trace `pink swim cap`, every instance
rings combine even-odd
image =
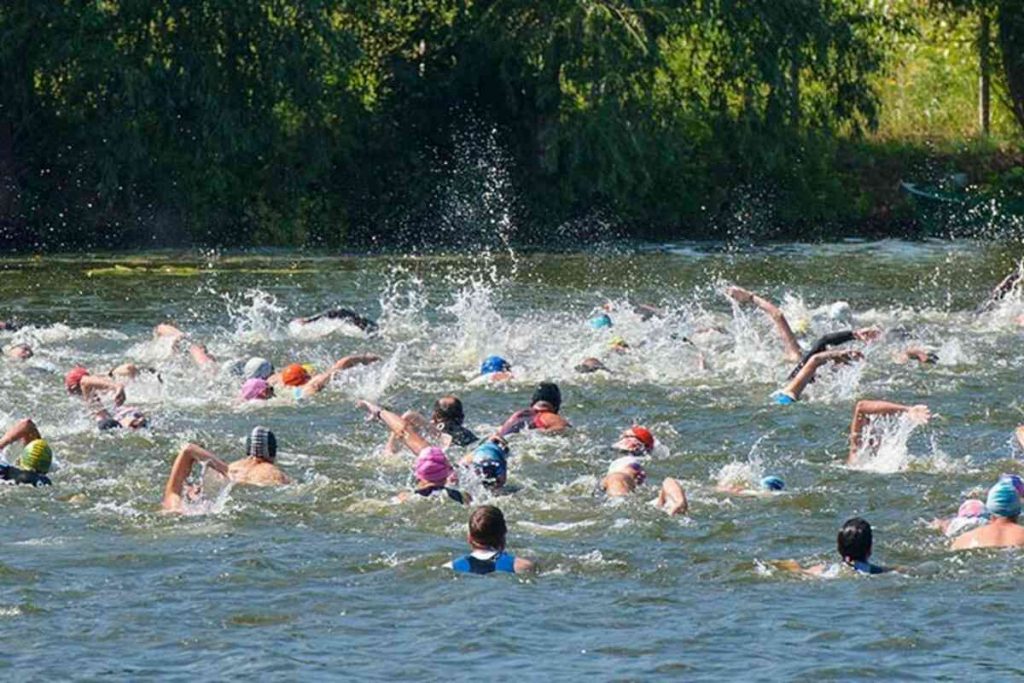
[[[241,396],[243,400],[252,400],[265,399],[268,388],[268,384],[264,379],[258,378],[253,378],[246,381],[243,385],[241,391]]]
[[[957,515],[959,517],[980,517],[986,515],[987,512],[986,503],[978,499],[967,499],[960,505]]]
[[[445,484],[453,469],[443,450],[437,447],[428,447],[421,450],[415,462],[415,474],[418,479],[433,484]]]

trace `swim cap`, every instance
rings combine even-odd
[[[535,390],[531,400],[531,404],[543,401],[552,405],[556,414],[560,409],[562,400],[560,390],[556,384],[547,382],[542,382]]]
[[[599,359],[591,357],[585,359],[579,365],[575,366],[575,371],[582,374],[586,374],[596,372],[600,370],[604,370],[608,372],[611,372]]]
[[[989,490],[986,503],[987,510],[994,516],[1013,518],[1018,516],[1021,510],[1020,499],[1013,485],[1007,480],[1002,480],[998,482]]]
[[[626,349],[630,348],[629,344],[621,337],[615,336],[609,343],[609,347],[613,349]]]
[[[963,517],[967,518],[976,517],[983,517],[988,516],[988,512],[985,503],[978,499],[968,499],[962,503],[958,510],[957,517]]]
[[[306,371],[309,376],[316,374],[316,369],[314,365],[309,363],[302,363],[302,368]]]
[[[86,376],[90,374],[88,370],[81,366],[76,366],[65,375],[65,385],[67,392],[73,394],[81,392],[80,381]]]
[[[588,321],[590,327],[596,330],[598,329],[609,328],[613,326],[611,318],[606,314],[599,314]]]
[[[630,455],[619,458],[613,461],[609,466],[607,473],[608,475],[619,473],[633,475],[638,485],[643,484],[646,479],[646,472],[638,458]]]
[[[810,328],[809,321],[803,318],[794,321],[792,328],[793,332],[797,334],[806,334]]]
[[[773,491],[782,491],[785,487],[784,481],[780,478],[773,475],[762,477],[761,483],[761,487],[766,490]]]
[[[301,364],[291,364],[284,369],[281,374],[281,378],[284,384],[288,386],[301,386],[307,383],[310,377],[306,369]]]
[[[247,437],[246,442],[246,456],[257,457],[272,462],[276,459],[276,454],[277,448],[275,435],[268,428],[261,426],[256,426]]]
[[[27,444],[18,462],[18,468],[20,469],[33,471],[40,474],[46,474],[50,469],[52,462],[52,451],[47,442],[43,439],[36,439]]]
[[[507,371],[511,369],[511,365],[503,358],[497,355],[493,355],[486,358],[482,363],[480,369],[480,374],[489,374],[499,372]]]
[[[1024,480],[1019,476],[1015,474],[1007,474],[1005,473],[1000,476],[1000,481],[1007,481],[1012,484],[1019,497],[1024,497]]]
[[[453,469],[443,450],[437,447],[427,447],[421,450],[415,462],[414,470],[417,478],[428,483],[441,485],[445,484]]]
[[[639,426],[635,426],[623,432],[620,439],[611,448],[618,450],[632,452],[645,455],[652,451],[655,443],[654,438],[650,431],[643,427]],[[639,442],[640,448],[636,448],[636,442]]]
[[[268,360],[258,357],[251,357],[245,364],[243,368],[242,375],[246,380],[257,378],[265,380],[273,374],[274,370],[273,366]]]
[[[655,441],[653,436],[649,430],[641,426],[634,426],[629,431],[633,436],[644,444],[646,450],[649,452],[654,448]]]
[[[259,400],[266,399],[269,386],[265,379],[256,377],[246,380],[241,389],[241,398],[248,401],[253,400]]]
[[[506,452],[499,444],[489,441],[478,447],[474,452],[472,458],[473,467],[486,485],[493,485],[503,481],[507,473],[507,465]]]

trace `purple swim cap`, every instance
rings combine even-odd
[[[429,483],[442,485],[446,483],[453,469],[443,450],[437,447],[428,447],[421,450],[415,462],[415,474],[418,479]]]
[[[266,399],[266,395],[269,387],[268,383],[263,378],[253,378],[246,381],[243,385],[241,391],[241,396],[244,401]]]
[[[987,516],[987,510],[985,502],[978,499],[966,499],[961,505],[958,510],[957,516],[967,518],[980,517]]]

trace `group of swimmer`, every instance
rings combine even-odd
[[[452,394],[438,399],[429,418],[415,411],[395,412],[365,399],[355,405],[388,431],[386,450],[393,453],[404,447],[412,453],[413,489],[396,494],[397,501],[438,496],[461,505],[471,505],[473,496],[459,487],[460,480],[478,483],[490,497],[514,493],[507,480],[511,436],[526,430],[557,435],[573,428],[561,413],[562,395],[556,383],[540,382],[528,406],[510,415],[493,433],[481,439],[465,426],[462,400]],[[375,354],[360,354],[341,357],[322,373],[305,364],[291,363],[279,370],[268,360],[260,357],[217,362],[203,344],[166,322],[154,328],[154,336],[183,351],[201,371],[237,377],[241,401],[265,401],[282,394],[301,400],[314,396],[345,370],[381,361]],[[232,484],[266,487],[290,484],[291,480],[276,462],[277,438],[270,429],[257,425],[247,436],[243,458],[228,462],[195,443],[185,443],[174,458],[160,505],[165,512],[182,513],[202,498],[202,472],[210,470]],[[827,334],[804,351],[784,314],[774,303],[741,287],[731,286],[724,293],[739,305],[753,305],[767,315],[783,344],[785,359],[796,364],[783,385],[770,399],[781,407],[795,405],[823,367],[865,361],[861,351],[835,348],[855,341],[868,345],[885,334],[878,328],[859,328]],[[1017,475],[1004,475],[988,490],[985,501],[971,499],[963,503],[955,517],[934,522],[934,527],[953,537],[951,549],[1024,546],[1024,527],[1019,524],[1024,483]],[[126,405],[126,385],[143,373],[160,373],[128,363],[99,374],[77,365],[64,374],[65,392],[84,401],[100,430],[146,428],[151,420],[139,408]],[[509,554],[506,548],[507,525],[500,509],[492,505],[475,507],[469,519],[469,554],[452,560],[451,569],[466,573],[521,573],[536,570],[535,562]],[[658,443],[650,430],[636,423],[621,432],[612,447],[618,454],[600,481],[600,488],[608,497],[629,497],[646,483],[648,462]],[[35,423],[28,417],[17,422],[0,439],[0,453],[13,442],[24,446],[16,465],[0,464],[0,479],[20,484],[47,485],[54,454]],[[777,562],[778,567],[811,575],[832,576],[844,570],[873,575],[888,570],[870,561],[874,538],[870,524],[857,516],[843,524],[836,539],[841,563],[804,568],[794,561]],[[914,424],[926,424],[932,415],[926,405],[904,405],[881,400],[856,401],[850,428],[848,463],[879,447],[879,438],[869,429],[876,417],[902,414]],[[678,479],[664,476],[653,504],[672,516],[690,511],[686,492]],[[514,380],[513,365],[497,355],[485,358],[470,385]],[[374,321],[341,307],[294,321],[301,326],[324,318],[344,320],[371,335],[378,329]],[[725,493],[763,495],[785,490],[783,479],[769,474],[755,486],[723,486]],[[900,353],[897,362],[935,363],[935,352],[911,346]],[[581,373],[612,372],[599,358],[589,357],[574,368]],[[594,330],[613,327],[610,305],[588,321]],[[34,352],[23,342],[4,349],[8,359],[27,360]],[[644,318],[666,314],[653,306],[639,305],[633,310]],[[629,353],[630,345],[617,336],[608,348],[615,353]],[[446,451],[456,448],[471,448],[453,464]],[[1002,297],[1018,282],[1000,285],[992,297]],[[192,480],[197,464],[201,469],[198,484]],[[1024,425],[1016,433],[1024,446]],[[0,329],[15,329],[12,323],[0,323]]]

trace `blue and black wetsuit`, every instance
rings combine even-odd
[[[429,487],[419,488],[415,490],[415,494],[425,497],[429,497],[435,493],[443,491],[447,494],[448,498],[460,504],[466,504],[463,494],[458,490],[441,485],[436,485]]]
[[[827,334],[818,339],[810,349],[805,353],[800,361],[788,376],[789,381],[794,379],[801,369],[814,354],[819,353],[833,347],[848,343],[856,338],[852,330],[848,330]]]
[[[888,572],[890,569],[864,561],[854,561],[852,562],[846,562],[847,565],[859,573],[866,574],[879,574]]]
[[[496,572],[515,573],[515,557],[503,551],[494,553],[488,558],[482,558],[471,554],[460,557],[452,561],[452,569],[457,572],[483,575]]]
[[[11,481],[17,484],[30,484],[34,486],[49,486],[52,484],[50,479],[44,475],[30,470],[25,470],[9,465],[0,465],[0,480]]]

